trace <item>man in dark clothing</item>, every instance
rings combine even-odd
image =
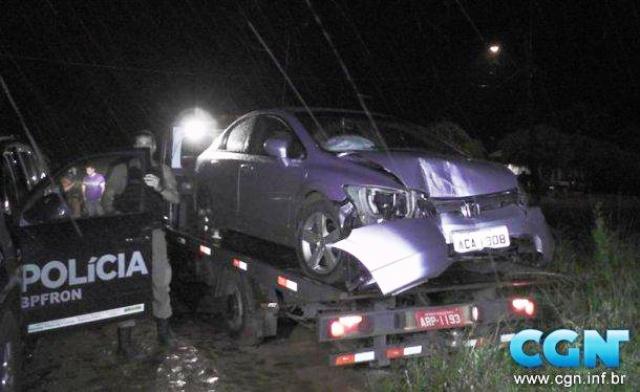
[[[149,190],[147,194],[148,209],[154,216],[152,236],[152,272],[153,312],[157,325],[157,331],[159,343],[164,346],[170,346],[172,338],[169,322],[172,312],[169,293],[172,273],[167,254],[167,245],[163,227],[162,216],[165,210],[166,202],[173,203],[179,203],[179,196],[175,177],[169,167],[154,160],[154,156],[157,147],[154,135],[148,131],[141,131],[134,135],[134,148],[149,148],[151,156],[151,166],[148,173],[144,175],[143,180]],[[125,164],[120,164],[114,168],[106,187],[103,203],[107,214],[115,209],[117,196],[125,191],[130,168]],[[130,358],[138,358],[139,354],[132,344],[131,337],[132,328],[136,325],[134,320],[120,323],[118,330],[119,352]]]

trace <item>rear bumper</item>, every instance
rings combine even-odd
[[[499,321],[518,320],[524,317],[515,315],[510,312],[510,298],[480,301],[473,303],[454,304],[445,306],[415,307],[366,311],[351,313],[334,313],[321,315],[318,320],[318,338],[320,342],[326,342],[340,340],[357,339],[369,337],[395,335],[438,330],[457,329],[495,323]],[[332,337],[330,333],[332,322],[338,319],[353,316],[362,317],[362,322],[358,330],[338,338]],[[438,323],[430,325],[420,325],[416,320],[416,314],[426,312],[437,316],[442,314],[446,318]],[[460,316],[454,323],[446,317],[448,311],[453,311]]]
[[[359,349],[353,352],[331,355],[329,359],[331,366],[345,366],[363,363],[374,363],[376,362],[382,366],[387,365],[390,361],[395,359],[424,357],[432,354],[433,346],[431,341],[416,340],[412,342],[401,344],[387,345],[379,347],[370,347]],[[454,348],[459,347],[464,347],[473,348],[491,345],[497,345],[500,347],[506,347],[514,336],[514,333],[503,333],[498,336],[470,338],[458,338],[454,336],[447,342],[447,345]]]
[[[497,335],[492,334],[473,336],[472,332],[482,331],[481,325],[494,325],[511,320],[534,320],[538,315],[538,310],[531,316],[517,315],[510,310],[510,305],[513,298],[501,298],[499,299],[435,307],[416,307],[349,313],[340,313],[321,315],[317,324],[319,342],[329,342],[350,339],[373,338],[373,346],[348,352],[341,352],[330,357],[331,366],[341,366],[367,362],[376,362],[380,365],[386,365],[391,360],[399,358],[416,357],[429,355],[434,343],[448,345],[452,347],[476,347],[489,344],[507,344],[513,336],[509,331],[502,331]],[[362,322],[360,328],[341,338],[336,338],[331,335],[331,324],[341,317],[357,317],[361,317]],[[447,315],[455,312],[462,317],[455,323],[449,326],[447,320],[430,325],[419,323],[417,314],[425,314],[425,312],[434,315]],[[401,337],[393,339],[394,343],[389,345],[387,338],[393,335]],[[429,333],[434,331],[447,332],[436,335]]]

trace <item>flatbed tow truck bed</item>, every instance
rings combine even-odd
[[[559,276],[527,267],[510,272],[508,278],[497,279],[495,274],[488,279],[468,282],[460,281],[435,280],[394,296],[384,296],[375,289],[362,292],[352,292],[306,277],[295,268],[279,261],[277,257],[253,257],[220,244],[202,240],[194,236],[169,229],[167,235],[170,245],[178,248],[181,253],[180,261],[187,263],[192,279],[207,285],[209,294],[225,300],[229,328],[239,337],[252,344],[265,337],[276,335],[278,317],[285,317],[310,325],[315,325],[319,342],[336,342],[337,352],[329,357],[329,364],[335,367],[367,362],[373,366],[387,366],[392,359],[427,356],[435,341],[449,345],[473,347],[488,343],[506,344],[513,337],[507,327],[515,323],[540,318],[541,308],[531,293],[539,286],[548,283]],[[488,325],[502,325],[501,334],[486,334]],[[509,292],[499,296],[495,292]]]

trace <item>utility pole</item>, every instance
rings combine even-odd
[[[535,105],[533,87],[533,81],[535,69],[533,63],[533,0],[528,0],[528,14],[529,20],[528,33],[526,39],[526,59],[525,63],[526,75],[527,111],[527,125],[529,140],[529,160],[528,165],[531,171],[533,192],[540,193],[542,183],[539,171],[539,166],[536,155],[537,153],[537,139],[534,132],[535,110]]]

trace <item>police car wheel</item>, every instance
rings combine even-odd
[[[252,287],[249,283],[246,278],[234,272],[227,280],[224,303],[224,313],[226,324],[231,336],[235,339],[238,344],[246,346],[256,345],[260,343],[263,335],[262,330],[262,325],[260,321],[260,314],[257,309]]]
[[[19,377],[22,364],[22,354],[20,334],[15,318],[11,313],[7,312],[2,319],[2,324],[0,328],[0,335],[2,338],[0,342],[0,391],[15,391],[20,390],[19,383]]]

